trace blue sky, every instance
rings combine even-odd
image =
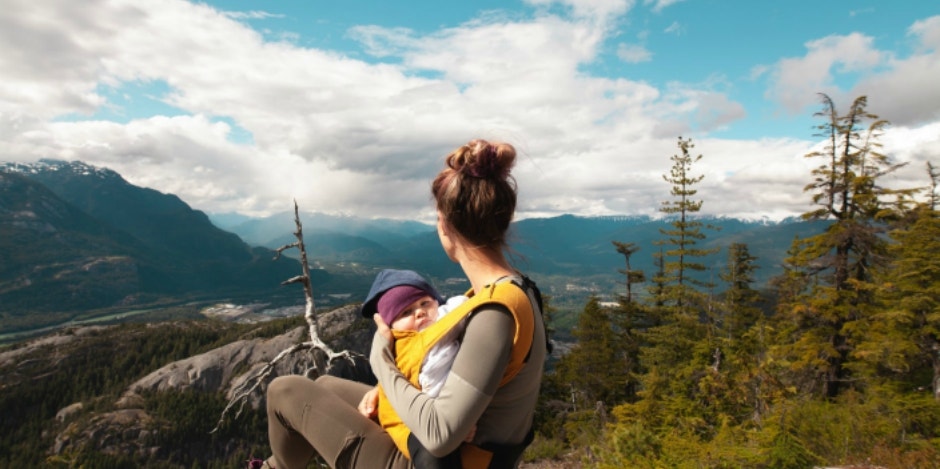
[[[843,109],[856,95],[869,95],[869,110],[893,122],[883,144],[896,161],[910,163],[888,181],[897,186],[924,185],[924,161],[940,161],[940,5],[932,1],[876,1],[558,0],[451,2],[310,1],[127,1],[7,0],[0,19],[0,161],[30,161],[42,158],[77,159],[116,170],[132,183],[176,194],[195,208],[215,213],[236,212],[258,216],[290,209],[294,198],[307,211],[429,220],[428,183],[448,151],[474,137],[510,141],[522,154],[515,172],[520,185],[520,216],[654,214],[670,190],[662,180],[679,135],[693,138],[703,158],[696,169],[705,176],[700,188],[706,214],[777,218],[809,211],[809,196],[803,193],[813,162],[802,157],[815,143],[811,130],[820,92],[829,93]]]

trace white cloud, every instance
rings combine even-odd
[[[681,35],[684,29],[681,24],[677,22],[672,22],[668,27],[664,29],[663,33]]]
[[[821,39],[810,41],[805,44],[808,51],[804,57],[787,58],[780,60],[775,66],[772,88],[767,92],[771,97],[777,100],[789,111],[793,113],[804,112],[807,106],[817,101],[817,94],[821,92],[836,95],[838,90],[834,80],[834,72],[852,72],[872,70],[884,61],[885,54],[872,48],[872,38],[858,33],[854,33],[844,36],[829,36]]]
[[[644,4],[653,5],[652,10],[655,12],[659,12],[667,7],[680,2],[684,0],[644,0]]]
[[[936,51],[940,46],[940,15],[915,22],[909,29],[909,35],[915,36],[919,37],[922,51]]]
[[[622,43],[618,45],[617,56],[622,60],[629,63],[635,63],[644,62],[652,60],[652,53],[643,46],[635,44],[628,44]]]
[[[936,168],[940,162],[940,121],[928,124],[913,126],[892,126],[881,140],[884,150],[893,162],[905,164],[905,166],[885,177],[884,185],[893,188],[911,188],[928,186],[930,182],[925,164],[930,161]]]
[[[677,135],[693,136],[704,156],[702,193],[710,214],[792,214],[807,210],[801,189],[810,173],[799,163],[810,143],[784,139],[734,141],[698,137],[744,116],[742,105],[729,97],[730,87],[719,82],[681,83],[662,88],[630,78],[594,76],[588,71],[615,33],[609,28],[633,3],[624,1],[563,2],[574,14],[549,14],[550,8],[523,19],[492,15],[426,34],[399,28],[358,27],[349,31],[366,53],[393,64],[372,63],[335,52],[303,47],[294,42],[273,42],[227,13],[181,1],[56,1],[6,0],[0,19],[0,160],[77,159],[116,170],[133,183],[176,194],[199,210],[261,214],[288,209],[295,197],[304,210],[423,219],[433,218],[428,191],[430,178],[441,168],[443,154],[477,136],[511,141],[521,151],[516,173],[521,192],[520,215],[656,213],[661,202],[670,196],[661,175],[668,171]],[[826,83],[830,69],[866,70],[883,57],[861,38],[837,38],[812,42],[808,56],[774,68],[784,98],[798,82],[790,75],[818,63],[828,70],[815,80]],[[122,106],[107,99],[113,92],[148,83],[165,83],[169,94],[159,97],[184,115],[141,117],[123,123],[81,119],[106,106]],[[911,29],[925,46],[934,38],[932,21]],[[252,134],[251,144],[238,144],[227,121]],[[840,54],[862,52],[857,61],[839,59]]]
[[[915,22],[908,30],[908,35],[914,40],[913,53],[905,57],[876,49],[872,38],[858,33],[842,36],[831,36],[805,43],[808,50],[806,56],[782,59],[771,68],[755,67],[753,76],[757,77],[769,70],[771,86],[766,95],[778,101],[791,113],[806,112],[807,107],[816,103],[818,92],[828,93],[838,104],[847,103],[859,95],[869,96],[869,110],[897,125],[916,125],[940,119],[940,88],[936,84],[940,71],[940,15]],[[839,85],[840,74],[859,74],[860,78],[849,87]]]
[[[869,108],[873,112],[897,125],[908,125],[922,123],[940,119],[940,88],[937,84],[940,73],[940,16],[935,16],[928,19],[916,22],[909,30],[909,34],[917,41],[915,53],[905,58],[892,58],[886,71],[868,76],[860,81],[851,91],[852,95],[869,95]]]
[[[863,15],[871,14],[875,12],[875,9],[872,7],[869,7],[860,9],[854,10],[849,11],[849,16],[852,17]]]
[[[279,18],[283,18],[286,16],[282,14],[275,14],[263,11],[254,10],[250,11],[229,11],[223,12],[223,15],[235,19],[258,19]]]
[[[569,8],[574,16],[580,18],[592,18],[598,20],[602,20],[624,14],[633,4],[635,0],[523,0],[528,4],[541,7],[557,4],[565,6]]]

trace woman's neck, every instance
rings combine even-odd
[[[505,276],[515,274],[514,270],[500,251],[488,248],[478,248],[471,251],[466,251],[466,255],[458,261],[469,281],[474,292],[478,292],[486,286]]]

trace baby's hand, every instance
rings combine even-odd
[[[364,395],[358,407],[359,412],[367,418],[374,418],[377,414],[378,392],[378,387],[374,387]]]

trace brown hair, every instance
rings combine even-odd
[[[515,147],[506,143],[491,143],[481,139],[471,141],[450,153],[445,160],[446,166],[432,182],[432,193],[436,201],[437,208],[446,224],[451,227],[464,239],[476,246],[502,248],[506,247],[506,233],[512,220],[516,205],[516,183],[510,172],[516,157]]]

